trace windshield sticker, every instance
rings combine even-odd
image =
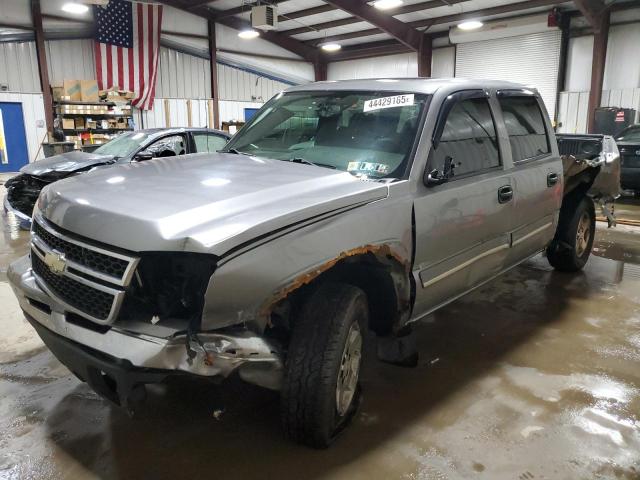
[[[364,102],[363,108],[363,112],[375,111],[381,109],[405,106],[414,105],[414,94],[404,94],[402,95],[398,95],[371,99]]]
[[[379,163],[365,162],[349,162],[347,168],[347,172],[354,172],[370,174],[379,175],[384,175],[388,173],[388,165]]]

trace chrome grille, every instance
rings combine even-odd
[[[122,278],[124,275],[129,262],[122,258],[116,258],[84,247],[66,240],[47,231],[38,223],[34,223],[33,228],[34,233],[52,249],[65,253],[66,258],[86,267],[114,278]]]
[[[83,284],[68,277],[52,273],[42,259],[36,254],[31,257],[33,271],[47,286],[55,295],[69,305],[82,311],[90,316],[104,321],[109,317],[114,301],[114,295],[101,291]]]
[[[50,295],[59,301],[70,311],[81,315],[98,323],[107,324],[112,323],[116,318],[124,297],[125,289],[129,284],[139,258],[112,251],[69,236],[38,215],[33,219],[31,250],[32,270],[42,288]],[[51,262],[46,264],[52,257],[62,264],[63,268],[57,263],[55,272]]]

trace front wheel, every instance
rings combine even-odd
[[[285,370],[285,377],[281,394],[281,418],[286,435],[294,441],[318,448],[326,448],[352,417],[358,401],[359,385],[359,375],[362,362],[363,337],[362,333],[368,322],[368,305],[365,293],[355,286],[339,283],[327,283],[320,286],[305,303],[294,325]]]
[[[557,270],[567,272],[575,272],[581,270],[586,263],[590,255],[595,235],[595,212],[593,201],[586,196],[577,201],[570,202],[562,209],[556,234],[552,242],[547,249],[547,257],[551,265]]]

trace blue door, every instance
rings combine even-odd
[[[245,122],[249,121],[256,113],[259,109],[257,108],[244,108],[244,118]]]
[[[16,172],[29,161],[25,129],[23,112],[21,103],[0,102],[0,172]]]

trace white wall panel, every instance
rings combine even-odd
[[[180,98],[210,98],[210,69],[208,60],[167,48],[161,46],[156,89],[156,96],[161,98],[165,97]]]
[[[41,91],[37,62],[37,56],[35,46],[35,42],[21,42],[19,43],[0,43],[0,84],[4,84],[8,85],[9,91],[15,92],[32,93]]]
[[[328,80],[354,79],[373,78],[396,77],[417,77],[418,73],[417,60],[417,55],[414,53],[405,53],[407,54],[391,55],[372,58],[346,61],[333,62],[328,65]]]
[[[244,108],[260,108],[263,104],[259,102],[224,101],[220,101],[220,107],[219,105],[221,121],[244,121]]]
[[[134,108],[134,118],[137,128],[152,128],[189,127],[188,102],[191,101],[191,126],[213,128],[209,114],[209,100],[199,99],[155,98],[153,110],[143,112]],[[222,100],[219,102],[220,122],[231,121],[244,121],[244,108],[259,108],[264,104],[260,102],[250,102]],[[169,122],[167,122],[167,105]]]
[[[564,89],[571,92],[580,91],[586,91],[590,89],[591,74],[592,68],[593,36],[582,36],[569,39],[567,55],[566,75]]]
[[[45,115],[43,97],[41,93],[33,94],[18,93],[0,92],[0,102],[12,102],[21,103],[23,112],[29,160],[31,162],[43,158],[43,154],[40,148],[40,143],[46,139]]]
[[[291,85],[257,75],[253,73],[225,65],[218,65],[218,85],[219,95],[221,100],[228,100],[250,102],[265,102],[284,89]]]
[[[314,69],[312,63],[293,60],[276,59],[255,57],[248,54],[244,55],[222,52],[218,52],[219,59],[232,63],[238,63],[252,66],[263,71],[267,71],[275,76],[298,83],[302,83],[314,81],[315,77]]]
[[[564,133],[585,133],[587,128],[587,116],[589,91],[573,92],[561,92],[559,100],[558,122],[560,123],[559,132]],[[602,91],[601,107],[611,107],[632,108],[636,110],[636,122],[638,122],[640,115],[640,88],[628,88],[630,89],[604,90]]]
[[[445,48],[438,48],[433,50],[432,63],[432,72],[431,77],[435,78],[454,77],[455,73],[455,47],[449,47]]]
[[[561,92],[559,96],[558,117],[558,127],[557,131],[560,133],[586,133],[587,127],[587,113],[589,92]]]
[[[608,90],[615,90],[640,87],[640,23],[634,23],[626,25],[612,26],[610,30],[607,48],[607,53],[603,89]]]
[[[77,40],[50,40],[45,43],[46,47],[48,62],[49,79],[51,84],[61,84],[66,79],[95,79],[96,75],[94,53],[94,43],[92,39],[81,39]]]
[[[533,86],[538,89],[543,99],[551,119],[554,119],[560,54],[561,34],[559,30],[513,37],[459,44],[456,49],[456,77],[508,80]]]

